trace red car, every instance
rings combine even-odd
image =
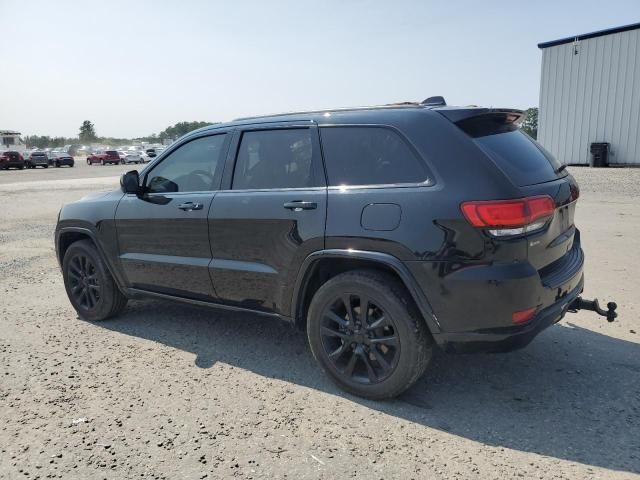
[[[19,152],[13,151],[5,151],[0,153],[0,169],[8,169],[12,167],[15,168],[24,169],[25,163],[23,156]]]
[[[98,163],[102,165],[111,164],[120,164],[120,156],[116,150],[107,150],[105,151],[97,151],[91,154],[87,158],[87,164],[92,165]]]

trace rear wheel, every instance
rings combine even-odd
[[[58,168],[60,167],[60,163],[59,162],[55,162],[55,167]]]
[[[430,360],[433,348],[433,341],[422,318],[402,285],[392,276],[372,270],[359,270],[341,274],[327,281],[315,294],[310,305],[307,321],[307,334],[313,355],[330,378],[346,391],[366,398],[381,399],[397,396],[414,384],[423,373]]]
[[[92,163],[88,158],[86,161],[87,165],[92,165]]]
[[[104,320],[122,312],[127,302],[127,298],[121,293],[93,244],[87,240],[81,240],[72,244],[66,252],[63,261],[63,276],[66,291],[72,305],[81,318],[92,321]]]

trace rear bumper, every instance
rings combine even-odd
[[[491,352],[512,350],[526,346],[538,333],[561,319],[568,309],[569,304],[582,293],[584,282],[583,271],[584,257],[578,234],[572,248],[559,260],[539,271],[527,262],[517,262],[509,264],[493,264],[450,267],[437,262],[406,262],[427,297],[440,326],[440,332],[434,332],[434,340],[447,351],[484,351]],[[536,315],[525,324],[513,325],[512,313],[538,307]]]
[[[24,161],[6,161],[4,162],[0,162],[0,168],[18,168],[26,166]]]
[[[54,164],[57,164],[63,166],[73,166],[75,161],[66,159],[62,159],[60,160],[54,160]]]
[[[438,335],[437,341],[443,347],[445,351],[461,353],[484,352],[491,353],[512,351],[526,346],[543,330],[561,320],[567,312],[571,302],[581,294],[583,290],[584,280],[581,274],[579,284],[564,297],[548,307],[542,310],[530,321],[526,325],[488,329],[481,331],[458,333],[442,333]]]

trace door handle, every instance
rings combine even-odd
[[[287,209],[289,209],[294,211],[309,210],[318,208],[316,202],[300,201],[293,201],[291,202],[285,202],[283,206]]]
[[[203,208],[203,204],[201,203],[188,202],[181,204],[176,207],[182,210],[185,211],[201,210]]]

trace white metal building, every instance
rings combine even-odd
[[[640,23],[629,25],[538,44],[542,54],[538,141],[564,164],[590,164],[590,143],[595,142],[610,142],[609,164],[640,164]]]

